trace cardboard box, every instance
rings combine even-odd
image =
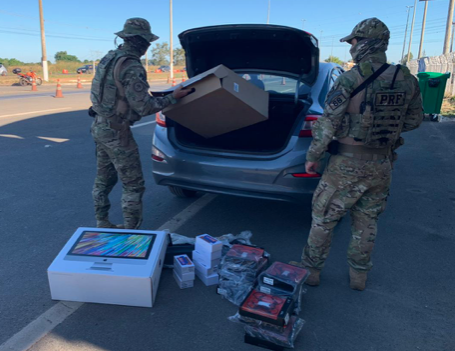
[[[201,252],[212,252],[221,251],[223,246],[221,242],[221,241],[218,240],[207,234],[203,234],[196,237],[195,246],[195,250]]]
[[[211,274],[213,275],[206,276],[200,271],[196,269],[196,276],[207,286],[209,286],[218,284],[219,280],[219,277],[217,273]]]
[[[193,263],[189,257],[185,254],[186,255],[179,255],[174,257],[174,269],[181,278],[184,274],[191,273],[194,275],[195,267],[194,263]]]
[[[217,266],[211,267],[206,266],[204,263],[198,261],[194,261],[194,262],[196,269],[197,270],[198,270],[204,274],[206,276],[213,275],[211,274],[217,273],[218,269],[218,267]]]
[[[194,279],[190,280],[182,280],[180,276],[177,274],[175,270],[174,269],[173,275],[180,289],[182,289],[189,288],[194,286]],[[193,274],[194,276],[194,271]]]
[[[214,68],[194,77],[183,83],[184,86],[194,88],[194,92],[179,100],[176,104],[167,107],[162,111],[166,117],[180,124],[198,134],[206,138],[214,137],[264,121],[268,119],[269,94],[263,90],[245,80],[241,76],[224,66],[220,65]]]
[[[122,305],[144,307],[152,307],[156,298],[163,264],[169,237],[164,231],[151,231],[116,229],[87,228],[81,227],[75,232],[48,268],[48,276],[52,300],[61,300]]]
[[[203,263],[206,267],[211,268],[215,267],[219,265],[221,261],[221,251],[214,252],[216,253],[220,253],[219,257],[217,258],[212,258],[212,254],[205,253],[201,253],[197,251],[193,251],[193,255],[192,253],[194,263],[195,262]]]

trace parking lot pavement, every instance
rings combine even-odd
[[[42,319],[48,310],[62,303],[50,299],[46,269],[77,227],[94,225],[91,192],[95,171],[94,145],[89,132],[91,119],[85,115],[85,107],[24,119],[20,117],[0,126],[0,135],[19,135],[23,138],[0,137],[0,164],[6,165],[7,172],[0,172],[0,220],[2,232],[0,282],[0,351],[4,351],[13,335],[32,344],[30,350],[183,350],[259,350],[243,343],[242,327],[227,320],[237,308],[217,295],[214,287],[205,287],[198,279],[193,289],[179,290],[169,269],[163,271],[156,304],[153,308],[137,308],[96,304],[82,304],[60,321]],[[451,271],[455,246],[455,189],[452,182],[455,177],[455,123],[442,124],[427,122],[419,130],[406,134],[406,145],[400,150],[387,210],[381,217],[373,261],[375,265],[364,292],[352,291],[349,287],[346,253],[349,237],[349,218],[344,219],[337,228],[330,257],[323,272],[321,287],[308,288],[301,317],[307,321],[296,343],[296,350],[335,350],[339,351],[402,350],[454,351],[455,337],[452,331],[455,323],[454,279]],[[140,148],[147,189],[144,197],[145,217],[142,228],[155,229],[172,222],[177,233],[193,237],[204,232],[216,235],[252,230],[252,241],[270,252],[273,260],[287,261],[298,259],[309,229],[311,219],[309,201],[301,205],[224,196],[216,196],[184,221],[173,220],[199,199],[177,199],[168,190],[152,183],[150,151],[154,122],[134,128],[134,133]],[[112,192],[112,221],[121,222],[120,198],[121,185]],[[37,321],[51,324],[49,333],[40,334],[25,328]],[[37,138],[42,135],[67,140],[60,142]],[[88,96],[70,97],[88,105]],[[153,122],[153,117],[147,117],[141,123]]]

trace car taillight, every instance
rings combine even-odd
[[[166,122],[166,118],[161,112],[157,112],[159,113],[156,113],[156,122],[159,126],[163,127],[167,127]]]
[[[153,160],[158,162],[167,163],[167,162],[165,159],[165,154],[158,150],[156,147],[152,146],[152,156],[151,156]]]
[[[318,119],[321,116],[317,115],[308,115],[306,117],[301,130],[299,133],[299,137],[312,137],[312,129],[314,124]]]
[[[317,173],[316,174],[302,173],[295,173],[291,176],[298,178],[316,178],[321,177],[321,174]]]

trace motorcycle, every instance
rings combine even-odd
[[[11,71],[19,77],[19,84],[22,86],[32,85],[33,81],[33,79],[35,79],[36,85],[40,86],[42,83],[42,79],[39,77],[37,77],[35,72],[33,71],[29,71],[29,72],[25,74],[21,73],[21,68],[17,68]]]

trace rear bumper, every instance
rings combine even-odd
[[[179,149],[173,146],[168,139],[164,128],[156,126],[153,146],[165,155],[165,162],[153,161],[153,174],[155,182],[159,185],[168,186],[177,186],[187,189],[213,193],[282,201],[295,202],[308,201],[309,197],[314,191],[320,178],[295,178],[292,173],[305,173],[304,167],[309,140],[299,140],[293,148],[274,158],[270,157],[262,159],[244,159],[212,156]]]
[[[162,175],[154,171],[153,173],[155,182],[159,185],[168,186],[177,186],[187,189],[211,193],[247,197],[260,199],[284,201],[289,202],[305,202],[314,191],[320,179],[311,179],[306,181],[307,188],[303,189],[298,189],[301,191],[274,188],[270,187],[252,190],[243,188],[234,184],[215,185],[207,183],[193,181],[189,182],[185,181],[173,176],[170,177]]]

